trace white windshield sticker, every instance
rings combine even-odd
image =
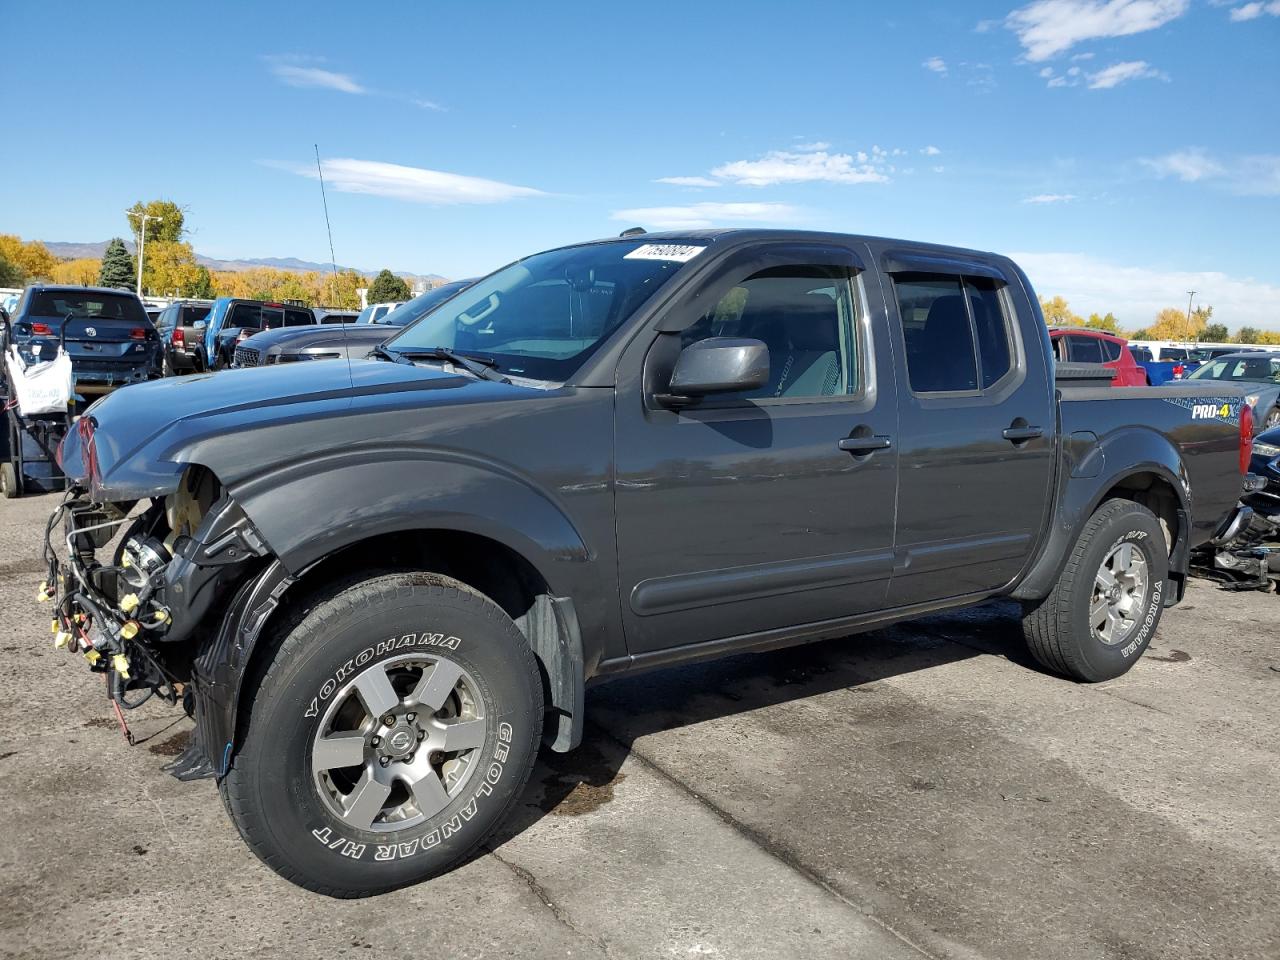
[[[704,246],[674,244],[644,244],[625,255],[625,259],[665,260],[680,262],[688,262],[704,250]]]

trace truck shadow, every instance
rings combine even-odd
[[[587,724],[582,745],[569,755],[542,751],[522,798],[490,845],[497,847],[547,816],[576,816],[597,810],[612,800],[615,785],[626,777],[620,769],[638,738],[843,690],[864,688],[881,680],[986,655],[1002,657],[1030,669],[1038,669],[1026,651],[1015,603],[997,600],[977,607],[917,620],[866,633],[766,653],[744,654],[706,663],[669,668],[611,680],[587,691]]]

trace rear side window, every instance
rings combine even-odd
[[[1120,343],[1110,340],[1103,339],[1098,342],[1100,342],[1105,362],[1113,362],[1119,360],[1123,349]]]
[[[206,306],[194,306],[190,307],[184,307],[182,311],[182,325],[189,326],[206,319],[210,311],[210,307]]]
[[[298,310],[287,310],[285,316],[285,326],[294,326],[309,325],[313,323],[314,319],[312,314]]]
[[[995,280],[919,273],[900,273],[894,279],[904,337],[910,385],[914,393],[969,392],[990,388],[1011,370],[1013,358],[1006,302]]]
[[[1069,359],[1074,362],[1091,363],[1103,363],[1103,356],[1101,345],[1101,341],[1096,338],[1076,335],[1072,335],[1067,338],[1069,343]]]
[[[240,303],[233,306],[226,319],[225,326],[233,328],[238,327],[260,328],[262,324],[262,305],[255,303]]]

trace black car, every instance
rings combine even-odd
[[[316,317],[310,308],[273,302],[238,301],[229,310],[224,323],[214,336],[215,351],[211,362],[214,369],[223,369],[232,365],[235,351],[241,342],[262,331],[285,328],[308,327],[314,329],[317,325]]]
[[[374,359],[289,365],[138,386],[103,399],[63,443],[63,468],[75,488],[47,525],[61,545],[47,581],[66,647],[89,658],[114,696],[188,696],[197,730],[180,770],[217,777],[228,814],[256,855],[290,881],[333,896],[372,895],[461,865],[516,810],[544,736],[554,752],[580,745],[587,684],[638,671],[837,637],[999,596],[1017,600],[1029,651],[1048,671],[1090,683],[1120,677],[1141,658],[1166,610],[1184,597],[1188,552],[1232,523],[1251,440],[1241,387],[1209,380],[1159,388],[1094,386],[1098,369],[1055,363],[1035,292],[1017,264],[998,254],[898,240],[782,230],[701,230],[580,243],[528,256],[458,292],[380,347]]]
[[[169,376],[201,371],[206,369],[203,346],[203,334],[205,322],[211,308],[211,302],[189,301],[175,301],[160,312],[155,325],[163,344],[163,374]]]
[[[139,298],[132,292],[109,288],[35,284],[26,288],[12,318],[12,339],[26,363],[53,358],[62,342],[72,360],[77,393],[101,393],[122,385],[145,381],[160,376],[162,343]]]
[[[374,347],[391,337],[400,327],[407,326],[473,283],[475,279],[467,279],[438,286],[404,303],[375,322],[324,326],[309,329],[285,328],[258,333],[236,345],[232,367],[252,367],[311,360],[364,358]]]
[[[319,324],[340,324],[357,322],[358,311],[324,308],[313,308],[313,312]]]
[[[1280,426],[1259,433],[1253,440],[1250,467],[1250,472],[1265,480],[1266,486],[1253,493],[1250,498],[1258,501],[1257,506],[1273,514],[1280,513]]]

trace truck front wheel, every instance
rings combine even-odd
[[[1129,500],[1111,499],[1102,504],[1089,519],[1049,597],[1024,609],[1023,628],[1030,651],[1045,668],[1077,680],[1095,682],[1116,678],[1128,671],[1147,648],[1162,615],[1168,570],[1168,552],[1164,533],[1158,519],[1145,507]]]
[[[532,651],[509,617],[489,599],[457,581],[427,572],[381,575],[350,586],[300,612],[277,633],[275,646],[247,697],[239,749],[221,786],[227,807],[247,845],[274,871],[308,889],[340,898],[370,895],[432,877],[462,862],[502,822],[524,786],[536,756],[543,715],[542,685]]]

